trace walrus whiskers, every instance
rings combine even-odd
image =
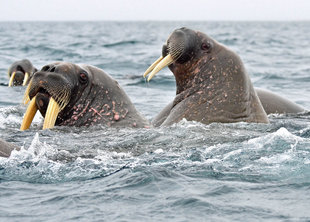
[[[168,51],[174,59],[175,61],[178,60],[184,51],[185,45],[184,47],[184,42],[180,42],[182,43],[174,44],[169,44],[168,47]]]
[[[49,94],[51,94],[54,98],[54,99],[59,105],[61,110],[65,108],[64,107],[68,104],[70,97],[70,93],[66,90],[62,90],[61,92],[57,92],[57,94],[54,94],[56,93],[50,90],[47,90]]]

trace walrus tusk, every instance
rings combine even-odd
[[[13,72],[11,76],[9,81],[9,85],[7,86],[11,87],[13,83],[15,76],[16,72]]]
[[[60,111],[60,107],[58,103],[51,97],[49,102],[47,110],[45,116],[44,124],[43,125],[43,129],[53,128],[55,124],[57,117]]]
[[[21,85],[25,86],[26,85],[29,78],[29,74],[30,73],[26,72],[24,77],[23,84]]]
[[[27,104],[30,100],[29,96],[27,96],[25,95],[23,100],[23,104],[26,105],[27,105]]]
[[[155,67],[163,58],[161,55],[151,66],[147,69],[143,75],[144,79]]]
[[[20,128],[21,131],[25,130],[29,128],[38,109],[35,102],[36,98],[37,97],[33,97],[32,100],[31,100],[29,105],[24,116],[22,124]]]
[[[174,61],[171,55],[169,54],[165,57],[157,64],[148,77],[147,81],[150,81],[160,70],[169,65]]]

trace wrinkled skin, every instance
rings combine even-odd
[[[162,54],[163,58],[170,54],[174,61],[168,66],[175,76],[177,89],[175,99],[169,104],[154,118],[152,122],[154,126],[166,126],[178,122],[184,118],[190,121],[197,121],[207,124],[213,122],[221,122],[225,123],[245,121],[245,122],[268,123],[267,113],[278,112],[300,112],[304,110],[297,105],[281,97],[282,99],[278,107],[273,106],[273,100],[278,100],[280,97],[270,92],[262,90],[256,92],[239,56],[235,53],[203,33],[186,28],[182,28],[174,31],[167,40],[167,44],[163,46]],[[260,101],[258,94],[262,96],[263,102]],[[266,105],[266,111],[263,107],[262,104]],[[287,105],[290,108],[286,109]]]
[[[196,121],[208,124],[212,122],[238,122],[243,121],[248,122],[267,123],[269,122],[266,114],[254,89],[252,84],[238,55],[224,46],[218,43],[203,33],[185,28],[181,28],[173,32],[169,38],[166,45],[163,46],[163,58],[169,53],[173,55],[176,53],[168,51],[177,47],[172,46],[179,44],[178,42],[183,41],[184,48],[179,55],[177,54],[175,60],[169,67],[175,76],[177,88],[176,96],[173,102],[166,107],[153,121],[154,125],[169,125],[178,122],[184,118],[190,121]]]
[[[60,103],[66,94],[67,104],[59,114],[56,121],[56,125],[71,126],[88,126],[98,124],[102,124],[111,127],[148,127],[149,123],[136,109],[124,91],[114,79],[100,69],[89,65],[79,65],[63,62],[58,62],[44,66],[40,71],[34,74],[28,87],[28,95],[31,100],[36,95],[35,101],[38,109],[44,118],[51,96]]]
[[[15,76],[12,83],[12,86],[20,86],[23,84],[25,76],[25,72],[29,74],[29,79],[24,83],[27,84],[28,84],[32,76],[37,70],[28,59],[24,59],[15,62],[9,67],[8,72],[9,80],[14,72],[15,72]]]

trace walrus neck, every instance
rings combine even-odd
[[[219,78],[219,76],[212,77],[212,74],[217,70],[213,70],[215,66],[212,66],[213,58],[206,58],[196,61],[191,61],[186,65],[184,66],[172,67],[173,72],[175,76],[176,82],[176,96],[174,101],[174,105],[188,97],[194,94],[200,92],[207,91],[211,87],[216,85],[211,82],[219,82],[219,80],[214,78]],[[196,68],[200,66],[202,68]]]
[[[70,118],[59,125],[80,126],[89,126],[98,124],[102,124],[109,127],[114,126],[116,127],[126,125],[124,126],[143,127],[149,125],[148,121],[138,114],[134,106],[126,95],[121,88],[110,88],[104,89],[100,86],[96,85],[89,91],[87,96],[84,95],[70,111]]]
[[[114,96],[115,92],[112,92],[108,89],[104,89],[97,85],[93,85],[88,92],[84,92],[82,96],[76,101],[74,106],[70,110],[67,114],[68,118],[59,125],[78,126],[88,126],[96,124],[101,123],[105,125],[110,126],[117,121],[121,120],[121,118],[125,118],[128,112],[128,110],[123,109],[124,103],[125,102],[117,100]]]
[[[198,73],[201,71],[196,68],[194,68],[198,66],[199,61],[194,62],[192,61],[184,65],[180,66],[173,66],[170,68],[173,73],[175,77],[176,83],[176,93],[177,95],[190,88],[192,88],[192,85],[193,83],[198,81],[200,79],[196,77],[200,74]]]
[[[227,60],[211,58],[208,62],[204,59],[200,60],[195,66],[201,68],[192,69],[187,76],[186,82],[181,77],[177,79],[177,94],[173,103],[173,107],[181,102],[185,101],[190,97],[191,101],[195,101],[196,106],[203,107],[208,116],[214,123],[214,120],[220,122],[236,122],[240,121],[253,122],[269,122],[266,115],[254,90],[253,86],[239,58],[232,58]],[[186,119],[190,120],[194,114],[192,111]],[[255,116],[256,110],[260,110],[261,116]],[[218,120],[217,115],[222,118]],[[204,121],[208,123],[208,118]],[[175,75],[179,77],[181,75]]]

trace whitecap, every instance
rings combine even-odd
[[[289,132],[286,128],[282,127],[275,132],[265,135],[261,137],[254,138],[247,141],[247,144],[253,146],[257,149],[269,148],[274,144],[281,142],[281,141],[287,145],[292,149],[295,149],[298,143],[303,141],[304,139],[301,137],[295,135],[290,132]]]
[[[26,108],[21,105],[22,106],[12,106],[1,108],[0,109],[0,129],[6,129],[8,125],[9,126],[18,126],[22,123],[23,117],[23,113],[24,113]],[[40,114],[37,113],[34,118],[32,122],[33,125],[36,125],[41,123],[43,118]]]
[[[0,128],[5,130],[8,124],[13,124],[13,125],[22,123],[20,117],[16,115],[19,111],[17,107],[10,107],[12,106],[8,107],[0,108]]]
[[[22,161],[26,159],[29,160],[36,161],[40,161],[45,158],[46,159],[50,158],[54,156],[58,153],[58,151],[49,145],[45,143],[40,142],[38,133],[36,133],[32,141],[30,147],[26,148],[22,146],[20,151],[14,150],[12,152],[9,158],[7,159],[12,160],[20,160]]]

